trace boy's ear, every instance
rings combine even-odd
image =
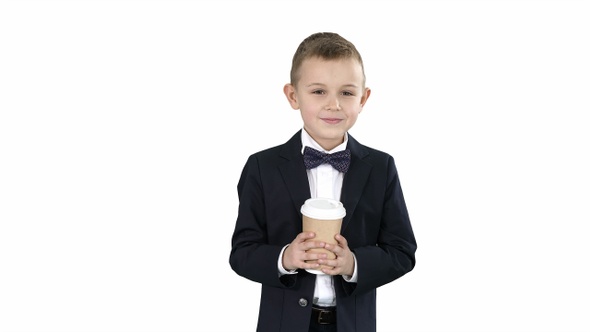
[[[367,87],[364,92],[362,97],[361,98],[360,105],[361,103],[361,109],[365,105],[371,93],[371,89]]]
[[[363,96],[361,98],[361,106],[364,106],[368,99],[371,93],[371,89],[367,87],[366,86]]]
[[[288,83],[287,85],[286,83],[283,89],[284,93],[287,98],[288,101],[293,109],[298,110],[299,108],[294,86],[292,84]]]

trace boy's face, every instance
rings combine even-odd
[[[361,65],[355,59],[331,60],[326,60],[318,58],[310,58],[303,62],[299,71],[299,80],[296,85],[286,84],[284,90],[286,96],[293,109],[299,109],[304,123],[304,128],[310,135],[317,142],[326,150],[330,150],[342,143],[346,132],[354,125],[360,113],[370,94],[370,88],[363,88],[363,74]]]

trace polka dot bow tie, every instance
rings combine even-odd
[[[337,170],[341,172],[346,173],[350,165],[351,152],[348,149],[330,154],[328,154],[306,146],[304,150],[304,164],[307,169],[311,169],[317,167],[322,164],[328,163],[334,167]]]

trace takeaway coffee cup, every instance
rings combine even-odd
[[[310,241],[320,241],[332,244],[338,244],[334,237],[337,234],[341,232],[342,220],[346,214],[343,204],[337,200],[325,198],[312,198],[305,201],[304,205],[301,208],[303,232],[314,232],[317,236]],[[310,252],[326,253],[329,259],[334,259],[335,255],[326,249],[318,248],[316,249],[310,249]],[[316,269],[307,269],[308,272],[316,274],[323,274],[320,268],[332,268],[328,266],[320,266]]]

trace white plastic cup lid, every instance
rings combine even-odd
[[[310,218],[321,220],[327,220],[344,218],[346,211],[342,203],[336,200],[327,198],[311,198],[306,200],[304,204],[301,208],[301,213],[306,216]]]

